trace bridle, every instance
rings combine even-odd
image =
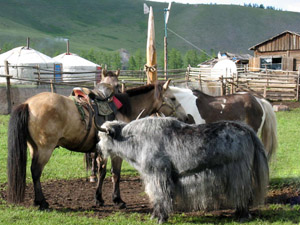
[[[163,98],[162,104],[160,106],[157,110],[158,111],[160,111],[161,108],[165,106],[169,107],[172,111],[172,114],[168,116],[175,117],[176,117],[176,110],[182,105],[179,103],[175,106],[168,104],[165,100],[165,98]]]

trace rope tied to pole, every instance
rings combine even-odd
[[[144,71],[149,72],[155,72],[157,69],[157,65],[149,66],[145,64],[144,67]]]

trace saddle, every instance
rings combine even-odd
[[[91,90],[87,88],[76,87],[72,90],[71,95],[76,105],[78,110],[82,117],[84,121],[86,116],[84,112],[83,108],[86,108],[89,112],[89,118],[94,117],[94,124],[98,130],[104,122],[108,120],[115,120],[115,115],[118,109],[122,107],[122,103],[114,96],[114,91],[110,84],[102,83],[96,87],[98,89]],[[89,124],[88,130],[90,125]]]

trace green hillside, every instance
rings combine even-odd
[[[79,53],[80,51],[88,49],[114,51],[123,48],[133,53],[139,48],[144,51],[146,43],[148,15],[143,15],[143,3],[153,7],[155,20],[157,50],[162,52],[163,44],[164,25],[163,18],[163,10],[168,4],[138,0],[19,0],[0,1],[0,48],[5,43],[10,43],[12,47],[26,45],[26,38],[31,37],[31,47],[51,55],[67,51],[65,39],[69,39],[71,52]],[[209,52],[212,48],[216,51],[226,51],[238,53],[249,53],[248,48],[260,42],[285,30],[300,31],[299,25],[300,13],[280,11],[229,5],[188,5],[173,3],[170,15],[168,27],[200,48]],[[168,32],[168,47],[178,49],[184,52],[192,47],[170,32]]]

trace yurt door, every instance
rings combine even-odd
[[[61,64],[55,64],[54,66],[54,70],[55,76],[54,74],[55,80],[55,82],[61,82],[62,81],[61,76],[62,78],[61,69]]]

